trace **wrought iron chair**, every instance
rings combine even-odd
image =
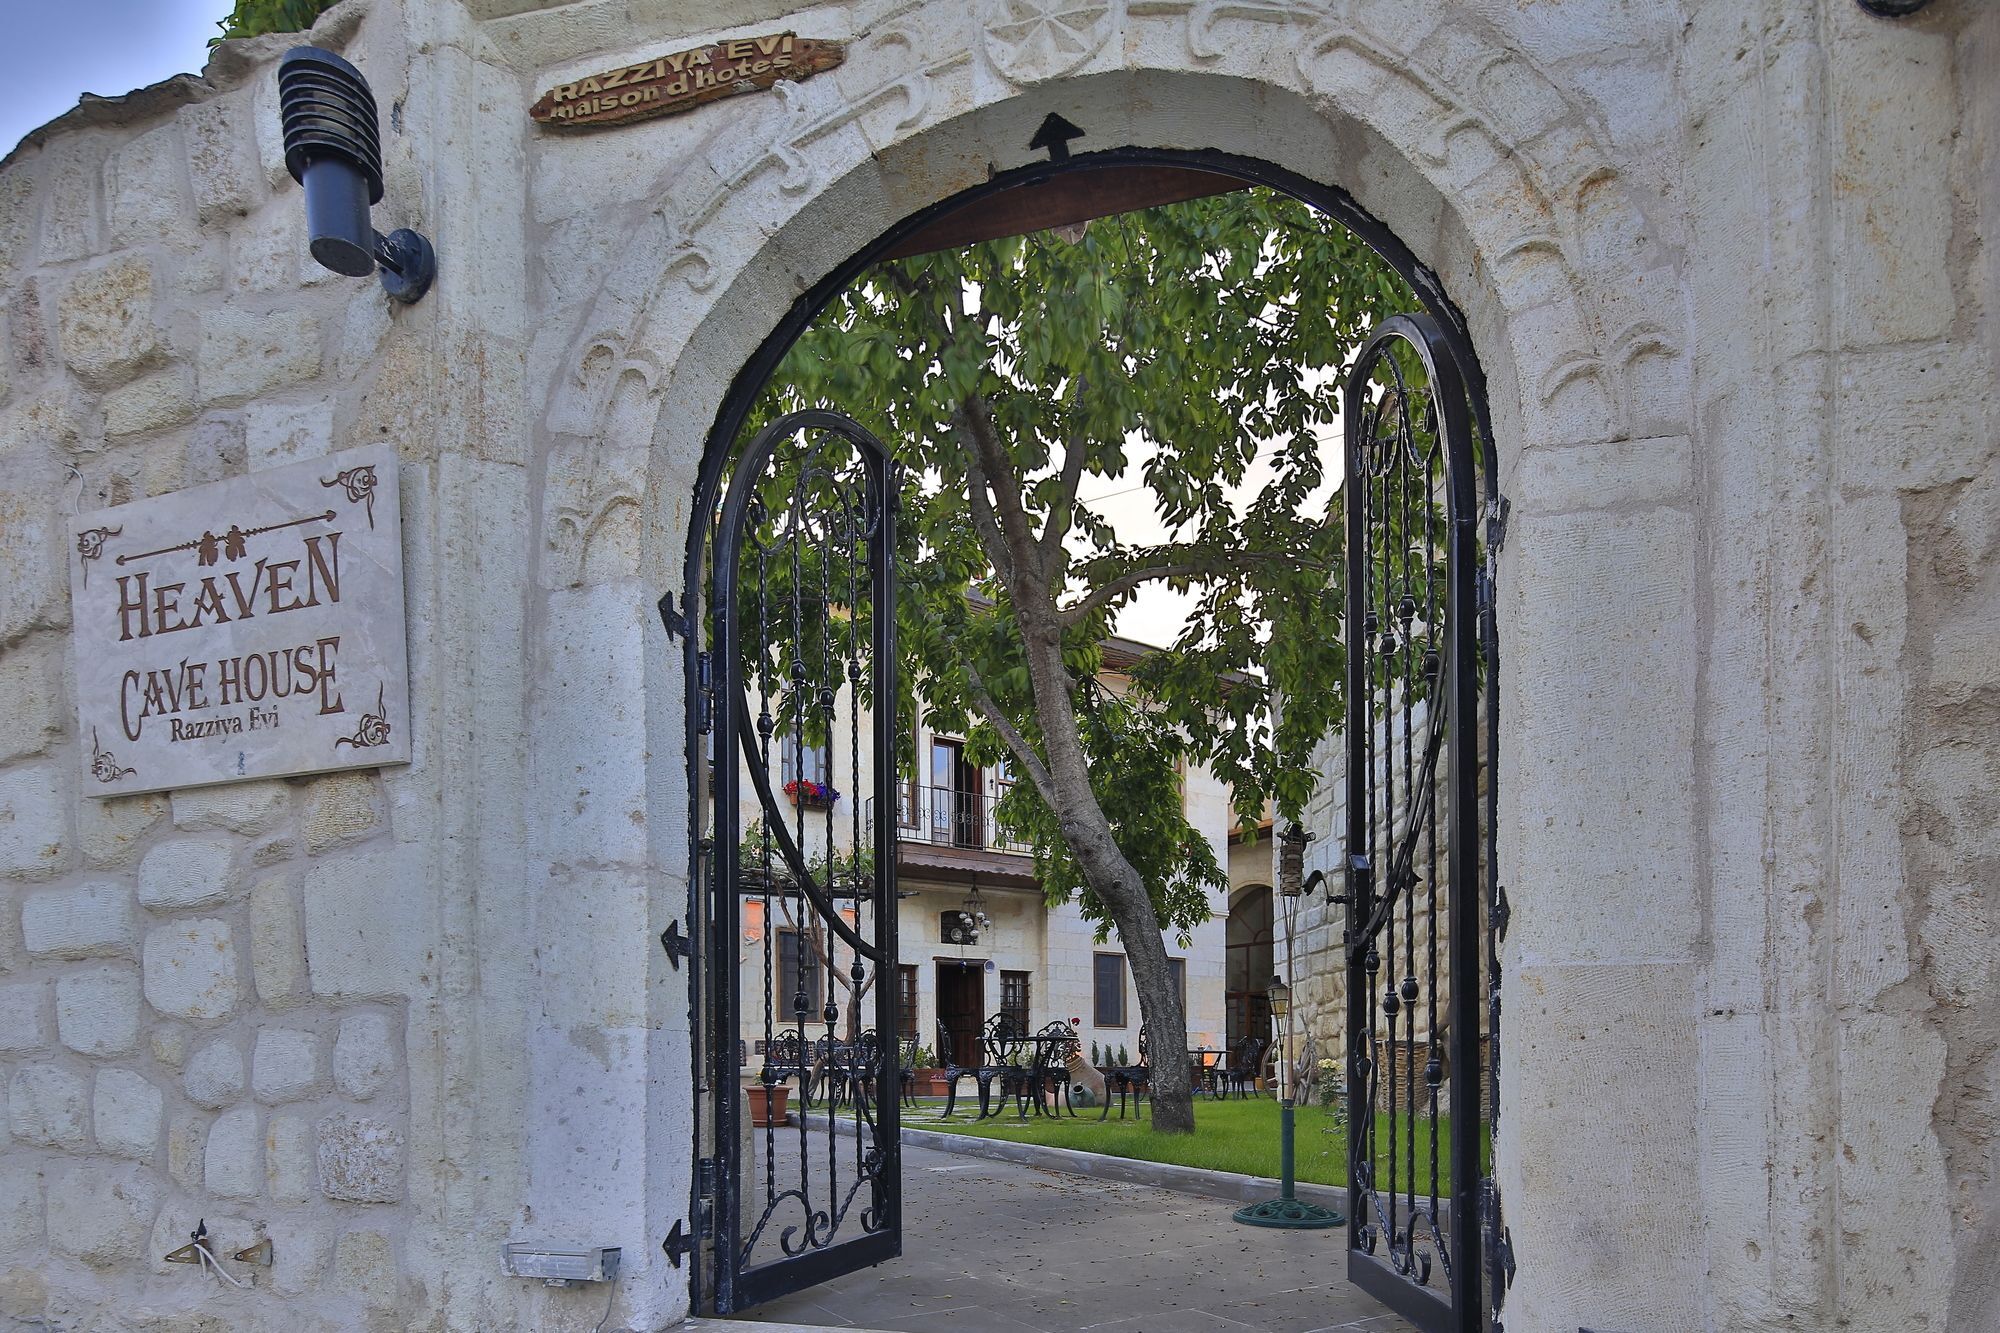
[[[803,1041],[796,1029],[779,1033],[765,1044],[764,1060],[759,1080],[768,1086],[790,1079],[798,1080],[801,1109],[809,1108],[812,1079],[809,1043]]]
[[[1248,1035],[1240,1039],[1232,1051],[1223,1073],[1223,1091],[1221,1095],[1226,1097],[1230,1091],[1235,1091],[1240,1098],[1255,1094],[1255,1080],[1261,1076],[1265,1056],[1271,1046],[1270,1039]]]
[[[1037,1031],[1034,1038],[1035,1054],[1030,1081],[1037,1114],[1060,1115],[1065,1108],[1071,1116],[1075,1115],[1069,1075],[1069,1061],[1080,1049],[1081,1044],[1074,1030],[1065,1022],[1053,1020]]]
[[[902,1105],[912,1107],[917,1106],[916,1085],[916,1053],[919,1043],[914,1035],[899,1042],[899,1080]]]
[[[1106,1068],[1102,1070],[1106,1080],[1106,1092],[1099,1120],[1107,1119],[1112,1095],[1118,1095],[1121,1119],[1126,1117],[1128,1096],[1135,1114],[1140,1108],[1143,1098],[1150,1091],[1150,1072],[1147,1028],[1143,1024],[1138,1036],[1139,1062],[1135,1065]]]
[[[866,1029],[852,1042],[830,1042],[820,1039],[825,1053],[824,1074],[829,1112],[836,1111],[853,1100],[871,1105],[875,1099],[881,1054],[879,1037],[875,1029]]]

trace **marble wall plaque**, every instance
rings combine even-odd
[[[99,797],[258,778],[408,762],[411,754],[397,458],[393,445],[377,444],[72,518],[69,558],[84,791]]]

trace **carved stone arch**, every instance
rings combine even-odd
[[[608,273],[575,340],[549,407],[550,429],[581,439],[608,437],[606,370],[642,368],[662,423],[663,458],[684,457],[688,408],[687,373],[711,380],[718,361],[747,359],[747,320],[771,327],[794,298],[897,220],[1028,158],[1025,143],[1053,95],[1074,112],[1088,105],[1093,146],[1200,146],[1284,159],[1278,164],[1347,189],[1444,277],[1480,339],[1498,423],[1543,444],[1657,433],[1659,417],[1686,420],[1679,287],[1667,260],[1647,252],[1646,218],[1586,114],[1464,6],[1349,0],[1330,6],[1269,1],[1128,3],[1106,9],[1122,40],[1097,46],[1078,71],[1039,82],[1030,97],[994,73],[986,30],[964,18],[893,5],[858,37],[839,76],[784,89],[747,127],[659,184],[645,226]],[[550,495],[549,506],[594,513],[590,496]],[[1634,259],[1658,268],[1634,283]]]

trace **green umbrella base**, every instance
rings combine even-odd
[[[1347,1219],[1339,1212],[1293,1198],[1279,1198],[1244,1206],[1233,1213],[1234,1221],[1246,1225],[1287,1229],[1326,1229],[1344,1225]]]

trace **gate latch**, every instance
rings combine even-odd
[[[679,971],[680,961],[691,954],[691,940],[681,934],[679,920],[670,921],[667,928],[661,933],[660,940],[674,970]]]
[[[698,1234],[684,1230],[682,1221],[676,1220],[662,1244],[662,1248],[671,1266],[676,1269],[681,1268],[683,1259],[698,1247]]]

